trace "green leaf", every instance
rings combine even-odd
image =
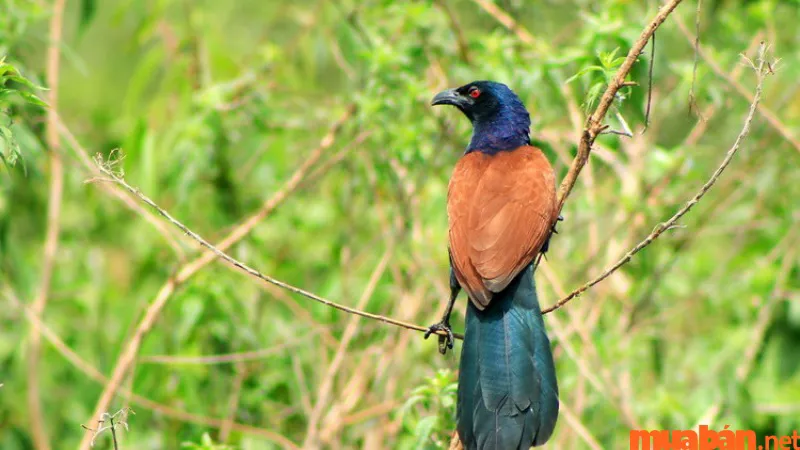
[[[605,71],[603,67],[594,65],[582,69],[574,75],[567,79],[564,83],[567,84],[573,81],[583,75],[593,72],[599,72],[604,73]]]
[[[19,91],[18,94],[29,103],[38,106],[45,107],[50,106],[45,102],[35,95],[31,93],[23,91]]]

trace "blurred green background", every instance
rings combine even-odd
[[[126,179],[205,238],[216,243],[234,233],[231,254],[267,274],[352,307],[428,326],[439,318],[448,294],[445,199],[449,172],[468,141],[469,123],[454,109],[431,110],[428,100],[439,90],[482,78],[505,82],[518,92],[533,114],[532,134],[562,178],[570,164],[588,110],[660,2],[652,1],[443,0],[410,2],[335,0],[304,1],[66,0],[62,40],[54,44],[60,55],[55,129],[65,176],[51,287],[43,291],[48,202],[53,162],[47,138],[47,108],[36,105],[29,93],[48,101],[49,92],[27,86],[20,79],[0,78],[0,147],[5,161],[0,176],[0,449],[75,448],[121,355],[134,344],[133,362],[123,373],[120,393],[103,411],[132,407],[129,432],[120,432],[120,448],[330,448],[443,448],[453,428],[455,372],[460,348],[444,357],[419,333],[352,316],[251,279],[219,262],[199,259],[203,251],[187,237],[106,182],[84,183],[97,175],[89,158],[121,148]],[[696,2],[684,2],[657,32],[650,127],[643,133],[650,46],[629,77],[643,87],[625,88],[606,121],[618,130],[630,126],[635,137],[602,136],[564,211],[565,219],[538,276],[541,302],[548,306],[604,269],[690,199],[717,166],[741,129],[756,79],[739,54],[754,57],[761,39],[781,61],[765,83],[764,100],[746,143],[717,184],[689,215],[621,270],[545,320],[554,346],[564,414],[547,449],[626,448],[630,428],[688,429],[700,424],[784,435],[800,427],[800,126],[800,1],[705,0],[699,18],[701,50],[693,83]],[[35,85],[45,85],[53,3],[42,0],[0,0],[0,57]],[[36,355],[36,298],[47,330]],[[456,314],[456,330],[463,329],[463,297]],[[112,448],[109,434],[102,434],[95,448]]]

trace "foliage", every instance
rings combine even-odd
[[[456,397],[457,384],[455,374],[447,370],[441,370],[425,380],[424,384],[412,390],[401,410],[404,432],[400,435],[404,437],[396,448],[401,449],[447,448],[450,440]]]
[[[21,155],[20,147],[14,136],[11,127],[13,120],[9,110],[13,105],[18,104],[20,100],[29,104],[43,107],[47,104],[34,94],[19,88],[38,89],[33,83],[21,75],[15,66],[5,61],[5,57],[0,57],[0,159],[7,166],[13,166]]]
[[[521,27],[509,29],[471,0],[382,1],[226,2],[167,0],[99,2],[67,2],[57,111],[83,148],[65,141],[65,183],[54,278],[42,320],[88,367],[108,378],[147,308],[200,250],[181,233],[164,234],[105,188],[75,155],[125,151],[122,167],[129,181],[209,241],[218,242],[278,193],[352,103],[357,107],[304,181],[229,251],[264,273],[347,305],[424,325],[437,321],[448,294],[445,202],[449,173],[468,140],[469,123],[452,110],[430,110],[429,101],[437,91],[475,79],[499,79],[516,89],[532,113],[532,136],[563,177],[573,154],[587,112],[659,3],[619,0],[546,2],[496,1]],[[775,120],[756,117],[750,137],[716,186],[684,220],[612,277],[545,319],[556,354],[561,400],[602,448],[620,448],[631,428],[692,428],[716,404],[720,411],[713,425],[780,434],[797,427],[798,407],[790,401],[800,393],[800,328],[797,209],[800,150],[785,135],[800,136],[798,1],[707,1],[700,16],[703,53],[698,65],[695,96],[704,121],[689,113],[688,94],[692,85],[695,3],[686,1],[658,32],[651,124],[642,135],[650,48],[638,61],[608,123],[624,118],[635,137],[602,136],[564,211],[565,219],[537,278],[541,301],[547,306],[607,266],[685,203],[711,174],[741,128],[754,78],[739,56],[766,38],[782,63],[766,86],[763,104]],[[115,397],[111,411],[130,403],[136,410],[121,448],[178,448],[185,442],[204,448],[220,444],[239,449],[281,448],[276,434],[301,447],[311,430],[322,448],[410,448],[443,445],[452,429],[454,381],[460,347],[443,358],[421,334],[363,319],[263,286],[215,262],[179,284],[144,337],[136,363],[121,387],[143,398]],[[10,290],[29,306],[40,290],[48,197],[48,166],[44,142],[44,108],[24,101],[39,91],[19,79],[0,83],[15,92],[0,123],[9,126],[20,151],[26,170],[0,171],[0,299]],[[39,376],[45,428],[53,446],[74,449],[103,388],[86,366],[44,341]],[[32,447],[26,345],[34,329],[10,302],[0,314],[0,449],[18,450]],[[0,0],[0,55],[36,86],[44,78],[50,2]],[[561,417],[551,448],[589,448],[585,435]],[[463,330],[464,298],[460,298],[454,323]],[[383,253],[391,252],[385,271],[374,274]],[[230,361],[212,363],[200,358],[231,354]]]

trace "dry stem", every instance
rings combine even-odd
[[[33,313],[38,317],[42,316],[50,291],[55,261],[57,255],[60,226],[61,209],[63,197],[64,169],[60,151],[60,142],[57,129],[57,116],[56,111],[58,96],[58,87],[60,63],[60,51],[65,0],[55,0],[50,25],[50,41],[47,53],[47,83],[49,88],[48,97],[49,108],[47,113],[46,138],[50,156],[50,185],[47,218],[47,227],[44,247],[42,273],[39,292],[33,303]],[[35,325],[31,328],[27,359],[28,381],[27,397],[34,447],[39,450],[49,450],[50,446],[45,428],[40,394],[39,377],[40,348],[41,344],[39,327]]]

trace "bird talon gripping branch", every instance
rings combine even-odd
[[[424,336],[426,340],[430,335],[434,333],[438,335],[439,347],[439,352],[444,355],[447,351],[447,349],[453,349],[455,337],[448,322],[443,321],[432,325],[428,328]],[[447,334],[445,335],[438,334],[439,331],[443,331]]]

